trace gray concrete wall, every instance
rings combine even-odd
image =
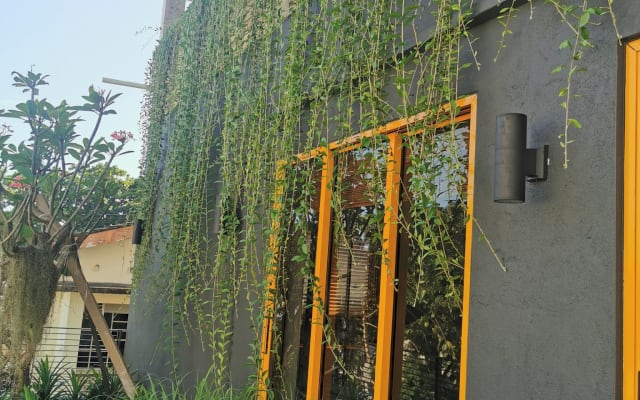
[[[497,62],[493,62],[503,28],[496,19],[495,0],[481,0],[476,3],[478,18],[471,31],[481,66],[480,70],[468,69],[462,74],[460,93],[478,93],[478,110],[475,178],[475,216],[509,271],[503,272],[477,230],[473,243],[469,329],[467,398],[471,400],[517,399],[614,399],[617,393],[619,360],[619,266],[616,262],[619,252],[618,221],[619,195],[620,108],[619,78],[620,50],[610,20],[604,16],[601,25],[590,27],[594,48],[585,50],[583,63],[588,71],[576,74],[573,84],[572,114],[584,127],[572,133],[575,141],[569,148],[570,166],[565,170],[558,135],[563,130],[564,114],[557,91],[565,85],[565,74],[550,74],[554,67],[568,62],[568,50],[558,50],[558,44],[571,35],[551,6],[534,0],[533,19],[529,19],[530,8],[527,2],[509,26],[512,31]],[[523,204],[498,204],[493,202],[495,115],[507,112],[519,112],[528,115],[529,147],[549,144],[551,164],[548,181],[527,185],[527,201]],[[149,370],[160,371],[168,361],[165,356],[153,351],[153,338],[159,334],[163,304],[154,304],[152,296],[148,298],[151,311],[137,312],[132,310],[131,324],[144,320],[145,328],[130,337],[128,346],[136,343],[136,356],[127,358],[136,365],[153,362]],[[636,0],[616,0],[614,4],[620,32],[624,38],[640,33],[640,3]],[[234,366],[242,377],[253,371],[243,368],[246,353],[243,349],[248,318],[241,316],[234,328]],[[189,368],[198,369],[206,365],[207,355],[192,347],[181,353]],[[429,17],[425,17],[424,36],[429,36]],[[462,58],[470,60],[470,51],[467,47]]]
[[[162,27],[169,25],[179,17],[185,10],[186,0],[164,0],[163,4],[163,8],[161,26]]]
[[[167,296],[172,296],[166,282],[167,271],[161,271],[166,248],[166,236],[169,232],[167,211],[171,206],[161,202],[171,202],[164,193],[166,179],[173,172],[164,168],[161,172],[160,190],[153,223],[152,242],[152,258],[137,282],[130,310],[129,328],[125,353],[126,361],[140,380],[149,377],[156,379],[171,378],[178,378],[185,388],[193,388],[209,371],[212,361],[213,353],[208,342],[208,332],[198,332],[197,316],[185,317],[184,321],[191,319],[193,329],[184,330],[179,317],[172,318],[176,325],[172,326],[167,303]],[[255,367],[250,367],[251,345],[255,340],[252,315],[248,315],[248,297],[244,292],[237,300],[231,328],[233,333],[228,350],[231,366],[230,380],[238,388],[246,385],[250,376],[255,373]],[[215,167],[209,171],[207,196],[209,204],[217,204],[220,191],[220,174]],[[219,219],[218,213],[212,213],[208,230],[211,234],[211,245],[215,247],[215,238],[220,228],[217,223]],[[173,129],[173,119],[169,118],[166,129]],[[215,160],[216,154],[212,151],[211,157]],[[253,303],[257,303],[258,299],[252,298]],[[216,254],[214,249],[209,254]],[[216,327],[208,327],[213,331]]]
[[[604,18],[601,26],[591,28],[594,47],[586,51],[582,62],[589,70],[575,75],[571,113],[584,127],[573,134],[574,143],[569,146],[569,167],[564,170],[562,151],[557,136],[563,130],[564,114],[557,91],[565,85],[565,75],[549,73],[555,67],[568,62],[567,50],[558,50],[559,43],[570,35],[553,9],[534,1],[533,20],[529,20],[529,8],[525,5],[509,29],[513,30],[497,62],[493,62],[502,28],[494,19],[472,29],[482,69],[465,73],[461,87],[463,92],[476,92],[478,96],[478,134],[476,146],[475,215],[509,271],[502,272],[485,242],[475,240],[473,245],[469,336],[468,399],[615,399],[618,343],[617,302],[616,228],[617,196],[617,148],[619,144],[617,109],[623,106],[619,101],[618,82],[619,47],[609,19]],[[549,143],[551,164],[548,181],[527,185],[527,203],[514,205],[493,203],[495,116],[506,111],[528,114],[530,148]],[[620,31],[625,35],[640,32],[640,3],[632,0],[616,2]]]

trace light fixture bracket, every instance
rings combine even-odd
[[[548,160],[549,146],[545,145],[537,148],[530,148],[526,149],[524,158],[525,166],[525,176],[527,181],[530,182],[543,181],[547,179],[548,171]]]
[[[494,201],[500,203],[520,203],[525,202],[526,182],[536,182],[546,180],[548,174],[549,146],[545,145],[535,148],[527,148],[527,116],[519,113],[509,113],[496,116],[496,123],[494,197]]]

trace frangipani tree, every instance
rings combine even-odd
[[[124,149],[131,137],[130,133],[123,131],[114,132],[109,139],[97,136],[103,117],[117,113],[111,108],[119,95],[90,87],[82,105],[72,107],[64,101],[55,106],[39,95],[40,87],[48,84],[45,79],[49,76],[31,72],[24,75],[13,71],[14,85],[27,94],[27,100],[8,111],[0,110],[0,117],[18,120],[27,125],[29,134],[26,140],[16,144],[11,139],[11,128],[5,124],[0,132],[0,223],[1,262],[0,267],[0,372],[8,373],[12,377],[14,386],[19,391],[28,380],[28,370],[43,332],[43,327],[51,307],[58,278],[65,272],[66,258],[72,255],[77,256],[77,247],[114,205],[112,163],[120,155],[127,153]],[[93,115],[93,126],[88,135],[82,135],[76,130],[81,114]]]

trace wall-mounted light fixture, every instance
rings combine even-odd
[[[527,133],[527,119],[526,115],[518,113],[499,114],[496,119],[497,123],[495,149],[495,166],[494,201],[500,203],[520,203],[525,201],[525,182],[546,180],[548,168],[548,145],[532,149],[526,149]]]
[[[141,244],[142,238],[144,231],[144,224],[143,220],[138,219],[135,224],[133,233],[132,238],[132,244],[137,245]]]

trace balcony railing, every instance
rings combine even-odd
[[[76,328],[47,326],[44,329],[43,337],[36,353],[36,360],[47,358],[54,365],[60,364],[64,369],[86,369],[99,367],[98,349],[100,349],[103,359],[109,366],[111,363],[106,352],[104,345],[100,339],[96,341],[92,333],[90,328]],[[121,352],[124,351],[124,347],[126,342],[126,329],[111,329],[111,332]]]

